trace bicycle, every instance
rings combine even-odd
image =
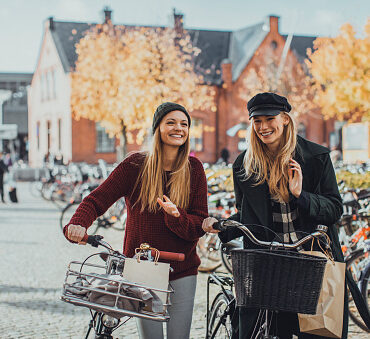
[[[88,339],[92,329],[95,333],[94,339],[113,339],[112,333],[133,317],[137,317],[162,322],[169,322],[168,307],[170,303],[169,295],[174,292],[170,285],[167,290],[158,289],[130,282],[122,278],[126,256],[113,249],[100,235],[86,235],[83,240],[94,247],[102,246],[109,252],[98,252],[87,257],[83,262],[73,261],[69,264],[63,286],[61,300],[75,305],[89,308],[91,317],[85,339]],[[154,257],[165,260],[184,261],[184,254],[154,250],[148,244],[141,244],[141,259],[153,260]],[[88,262],[92,257],[98,255],[104,260],[105,265]],[[166,293],[165,302],[161,302],[156,293]],[[98,272],[86,273],[86,268],[95,268]]]
[[[235,270],[238,266],[237,262],[233,268],[234,278],[229,274],[212,273],[209,277],[207,283],[207,326],[206,339],[221,338],[226,338],[230,339],[232,335],[232,330],[231,321],[237,306],[244,306],[245,302],[253,302],[248,306],[260,309],[256,326],[253,338],[264,339],[279,338],[270,334],[273,313],[280,310],[285,311],[293,311],[297,313],[315,313],[320,290],[322,278],[325,269],[326,259],[316,257],[308,256],[304,254],[296,253],[296,256],[301,256],[315,262],[315,268],[311,271],[315,274],[314,285],[312,289],[308,289],[311,296],[316,295],[309,305],[300,305],[296,303],[294,310],[288,310],[284,305],[274,304],[267,305],[266,300],[258,300],[251,298],[244,298],[245,291],[240,281],[239,271],[235,276]],[[274,241],[270,242],[260,240],[256,238],[246,225],[230,220],[223,220],[213,225],[213,228],[221,231],[229,227],[238,227],[254,244],[274,250],[295,250],[304,244],[314,239],[319,239],[326,236],[327,227],[323,225],[318,225],[317,230],[292,244],[286,244]],[[211,284],[216,284],[222,289],[213,300],[211,308],[209,308],[209,292]],[[239,252],[241,254],[247,250],[237,249],[232,251],[232,255]],[[239,286],[235,286],[236,298],[233,293],[234,284],[238,283]],[[324,242],[323,245],[325,249],[329,249],[329,245]],[[239,255],[233,257],[234,261],[240,258]],[[302,297],[300,301],[306,302],[305,298]],[[282,254],[288,253],[288,251],[283,251]]]
[[[116,202],[101,216],[97,218],[89,228],[89,234],[95,234],[99,228],[109,228],[111,227],[116,230],[123,231],[125,227],[127,216],[127,210],[124,198],[121,198]],[[70,220],[76,211],[78,207],[82,200],[74,200],[72,199],[69,204],[65,206],[61,213],[60,220],[60,226],[63,232],[64,225],[67,225]],[[88,189],[85,193],[89,193],[92,189]]]

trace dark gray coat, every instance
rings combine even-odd
[[[313,232],[317,224],[328,225],[328,234],[332,242],[333,252],[335,260],[343,262],[343,257],[335,224],[339,219],[343,211],[341,197],[339,193],[334,170],[330,158],[328,149],[299,137],[294,159],[301,165],[303,177],[302,193],[298,201],[299,217],[300,231]],[[243,181],[243,162],[245,151],[238,156],[233,165],[234,187],[238,212],[230,218],[245,224],[255,224],[269,227],[272,223],[272,217],[270,196],[267,184],[254,186],[253,178]],[[370,319],[368,312],[357,287],[352,278],[348,275],[347,282],[354,297],[366,318]],[[274,236],[272,232],[256,227],[251,230],[260,240],[271,240]],[[242,235],[240,230],[228,230],[219,234],[222,241],[227,242]],[[348,326],[348,299],[346,295],[342,338],[347,338]],[[253,248],[257,246],[252,244],[247,237],[243,238],[245,248]],[[246,310],[240,310],[240,322],[245,318]],[[248,333],[240,333],[240,338],[247,338]],[[304,338],[320,338],[313,335],[304,335]],[[249,330],[241,325],[241,332],[245,332]],[[251,321],[246,319],[245,323],[252,325]],[[292,319],[287,319],[287,324],[291,324]]]

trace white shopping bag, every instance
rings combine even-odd
[[[152,261],[143,260],[139,260],[136,258],[126,258],[122,275],[124,278],[131,282],[146,286],[150,288],[154,288],[168,291],[169,280],[169,276],[170,264]],[[167,292],[159,292],[154,290],[154,291],[165,305],[167,302]],[[136,255],[140,255],[139,253]]]

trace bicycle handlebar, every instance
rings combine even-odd
[[[327,226],[323,225],[318,225],[317,230],[309,235],[308,235],[303,238],[292,244],[288,244],[282,243],[275,241],[267,242],[269,241],[263,241],[256,238],[253,234],[248,228],[247,226],[254,226],[246,224],[245,225],[233,220],[221,220],[213,224],[213,227],[215,230],[224,231],[228,228],[232,227],[236,227],[242,230],[244,234],[246,234],[251,241],[256,244],[267,247],[273,247],[289,249],[295,249],[301,246],[306,243],[310,240],[316,237],[321,236],[327,232]]]
[[[89,244],[94,247],[98,247],[100,245],[107,248],[106,244],[103,240],[102,242],[103,237],[99,235],[91,235],[85,234],[82,240],[82,242],[88,243]],[[185,257],[184,253],[169,252],[163,251],[158,251],[159,253],[159,259],[165,260],[178,261],[184,261]],[[151,250],[151,255],[155,257],[155,250]]]

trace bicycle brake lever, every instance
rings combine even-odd
[[[87,243],[88,243],[92,246],[94,247],[98,247],[100,244],[100,240],[103,239],[103,236],[99,235],[96,235],[92,236],[88,236]]]

